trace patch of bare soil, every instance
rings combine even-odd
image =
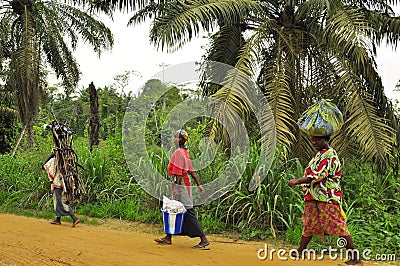
[[[73,228],[69,222],[64,222],[60,225],[51,225],[48,220],[5,214],[0,214],[0,265],[272,265],[276,266],[283,265],[338,265],[344,261],[326,259],[322,261],[304,260],[291,260],[286,252],[286,261],[279,260],[275,251],[272,260],[269,256],[272,248],[279,249],[284,247],[272,247],[267,243],[230,239],[215,235],[207,236],[211,242],[210,250],[203,250],[193,249],[192,246],[198,243],[200,239],[185,237],[173,237],[173,245],[163,245],[156,243],[154,239],[162,236],[156,228],[118,220],[108,220],[104,225],[94,226],[82,223]],[[258,251],[268,245],[267,256],[265,260],[259,259],[258,253],[262,258],[266,253]],[[375,262],[366,261],[363,265],[379,265]]]

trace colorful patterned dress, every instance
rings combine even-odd
[[[303,222],[303,236],[321,235],[346,236],[350,234],[346,224],[346,218],[341,207],[342,201],[342,191],[340,186],[340,182],[342,175],[342,169],[340,161],[335,150],[331,148],[320,150],[310,162],[305,170],[304,176],[312,179],[311,183],[302,186],[304,193],[305,206],[302,218]]]

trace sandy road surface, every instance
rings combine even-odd
[[[276,257],[272,259],[260,260],[257,255],[258,250],[264,248],[266,243],[227,239],[219,236],[209,235],[211,243],[210,250],[197,250],[190,247],[198,243],[198,239],[191,239],[187,237],[173,237],[173,245],[162,245],[155,243],[153,239],[160,236],[154,229],[139,226],[133,223],[112,220],[101,226],[94,226],[82,223],[73,228],[66,222],[61,225],[50,225],[48,220],[5,214],[0,214],[0,265],[272,265],[276,266],[283,265],[322,265],[326,266],[338,265],[343,261],[334,261],[330,260],[318,261],[293,260],[281,261]],[[379,265],[376,263],[367,261],[363,265]],[[283,247],[274,247],[278,249]]]

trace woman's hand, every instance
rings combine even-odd
[[[306,184],[311,183],[312,179],[306,176],[300,178],[289,180],[288,182],[288,186],[292,187],[293,186],[302,184]]]
[[[203,195],[204,193],[204,189],[202,185],[201,184],[199,185],[198,186],[200,193],[201,194]]]
[[[288,181],[288,186],[292,187],[298,184],[298,180],[296,179],[292,179]]]

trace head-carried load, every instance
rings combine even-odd
[[[336,105],[326,100],[321,100],[312,106],[303,113],[297,123],[301,131],[302,131],[311,136],[329,136],[334,134],[338,132],[344,123],[343,116],[341,112]]]
[[[72,137],[73,133],[71,129],[64,124],[55,120],[48,124],[44,125],[45,130],[51,130],[53,139],[54,146],[52,154],[48,160],[53,157],[55,157],[57,170],[62,174],[63,191],[69,201],[79,198],[82,195],[86,194],[83,182],[80,180],[77,167],[79,166],[81,167],[78,163],[78,158],[73,148],[73,142]]]

